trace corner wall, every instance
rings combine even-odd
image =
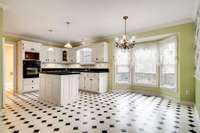
[[[2,36],[3,32],[3,10],[0,6],[0,111],[2,109],[3,105],[3,40]]]
[[[138,39],[141,38],[153,36],[166,34],[173,33],[177,33],[178,35],[178,87],[178,91],[176,92],[171,92],[154,88],[146,88],[142,87],[138,88],[130,87],[133,91],[135,89],[144,91],[149,92],[154,92],[160,95],[167,96],[171,96],[176,98],[181,101],[187,101],[194,102],[195,100],[195,89],[194,68],[195,64],[194,57],[194,39],[195,27],[194,23],[189,23],[185,24],[182,24],[174,26],[163,28],[153,30],[145,32],[137,33],[134,34]],[[114,66],[113,58],[114,52],[112,46],[116,44],[113,44],[114,37],[110,39],[110,48],[112,53],[110,54],[110,58],[112,62],[110,62],[110,69],[112,69],[110,76],[111,77],[110,82],[113,82],[114,74],[114,70],[113,72]],[[115,88],[113,83],[109,83],[113,90]],[[189,90],[189,95],[185,95],[187,90]]]

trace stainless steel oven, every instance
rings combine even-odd
[[[39,76],[41,66],[41,62],[37,60],[23,60],[23,78],[38,78]]]

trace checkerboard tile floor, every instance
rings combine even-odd
[[[7,95],[5,109],[0,114],[0,133],[52,133],[56,132],[61,133],[134,133],[200,133],[200,121],[192,106],[185,106],[168,99],[154,96],[149,96],[136,93],[124,92],[112,92],[101,94],[95,94],[84,92],[80,92],[78,99],[71,101],[64,107],[60,107],[38,100],[38,93],[31,93],[17,96]]]

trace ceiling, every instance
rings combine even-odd
[[[4,28],[5,34],[15,35],[20,36],[34,38],[62,43],[68,42],[68,40],[77,42],[82,40],[83,38],[86,39],[103,38],[107,36],[123,33],[124,23],[122,19],[123,14],[129,16],[127,27],[128,32],[135,32],[143,29],[157,26],[189,21],[192,21],[192,17],[194,12],[195,4],[195,0],[0,0],[0,3],[6,5],[5,11]],[[70,20],[71,24],[68,32],[65,22]],[[53,30],[53,32],[48,32],[49,28]]]

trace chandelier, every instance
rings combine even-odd
[[[126,34],[126,22],[128,18],[128,16],[123,16],[123,18],[125,22],[125,30],[124,35],[120,38],[116,37],[115,39],[116,47],[119,48],[126,50],[126,49],[130,49],[134,47],[136,43],[135,40],[135,36],[132,36],[130,39]]]
[[[64,45],[64,47],[69,49],[73,47],[72,46],[69,41]],[[69,30],[69,28],[70,22],[66,22],[68,30]]]

